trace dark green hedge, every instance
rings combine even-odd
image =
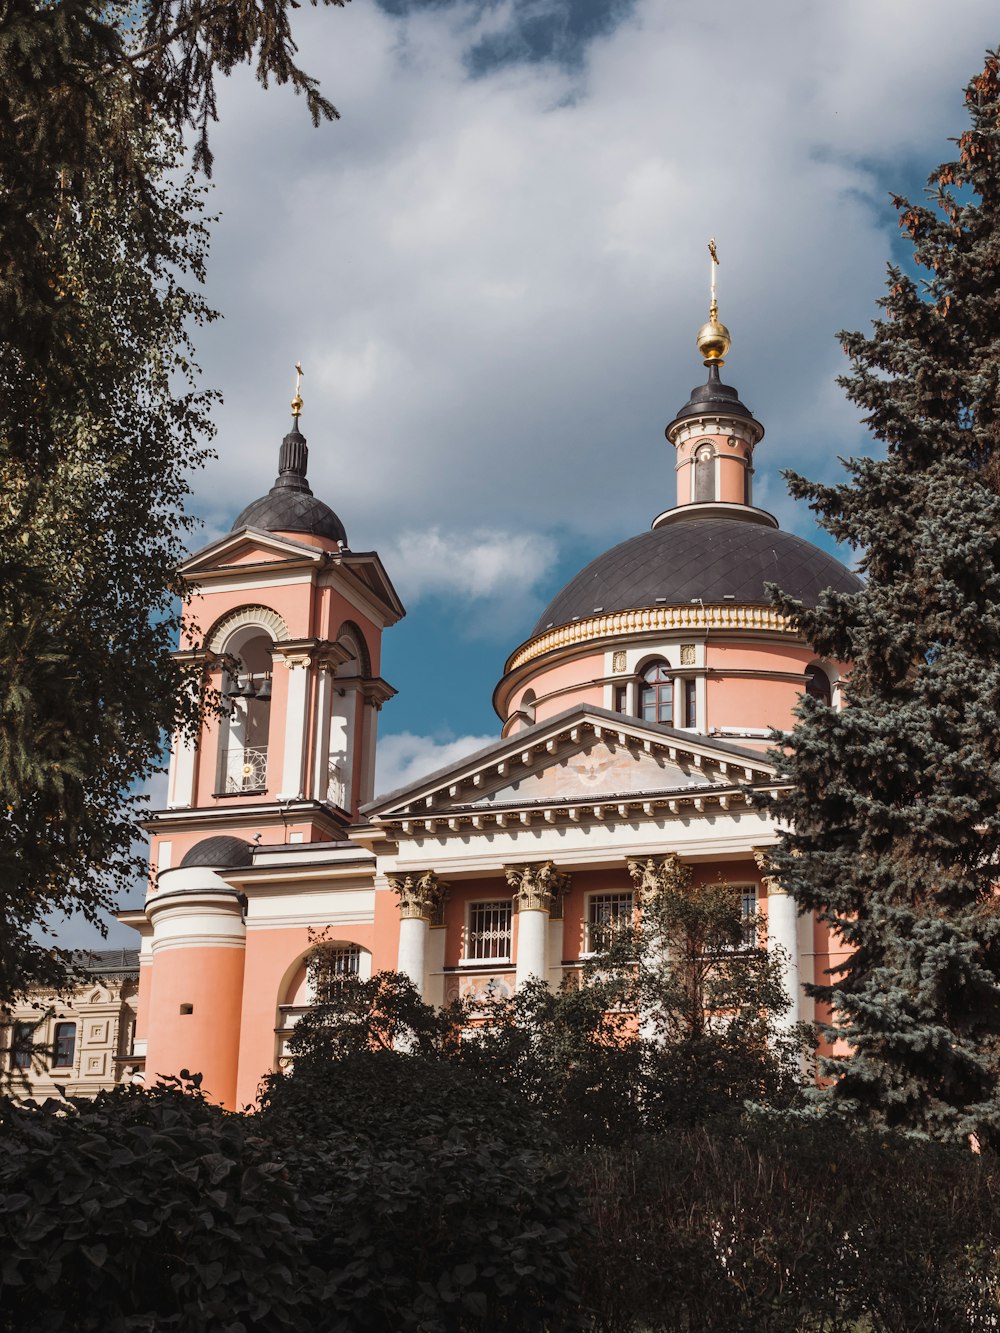
[[[617,1147],[559,1148],[535,1113],[465,1071],[385,1051],[354,1055],[316,1083],[312,1111],[302,1083],[276,1084],[260,1113],[228,1115],[181,1088],[118,1091],[57,1115],[0,1102],[0,1328],[6,1333],[174,1329],[189,1333],[295,1329],[318,1333],[651,1333],[655,1331],[933,1333],[1000,1327],[1000,1168],[994,1156],[855,1129],[841,1122],[754,1117],[633,1140]]]
[[[583,1296],[601,1333],[701,1330],[723,1333],[816,1333],[839,1330],[943,1333],[1000,1327],[1000,1173],[996,1159],[929,1142],[860,1131],[831,1119],[815,1122],[754,1120],[683,1132],[623,1148],[596,1150],[580,1161],[592,1230],[581,1254],[580,1275]]]

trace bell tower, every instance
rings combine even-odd
[[[228,1105],[234,1104],[246,933],[244,900],[218,873],[253,865],[257,848],[279,845],[346,842],[361,805],[373,797],[378,711],[396,692],[380,675],[381,633],[400,619],[405,611],[376,552],[351,550],[344,525],[333,510],[314,495],[307,479],[308,445],[299,428],[302,401],[296,385],[291,429],[280,445],[277,477],[269,492],[243,509],[229,534],[187,559],[179,571],[189,590],[178,656],[200,668],[205,691],[219,706],[205,708],[197,735],[176,734],[171,749],[166,807],[151,814],[145,826],[151,837],[149,890],[143,911],[123,915],[144,937],[136,1053],[148,1039],[147,1068],[152,1074],[183,1067],[203,1069],[209,1094]]]

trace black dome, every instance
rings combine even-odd
[[[252,845],[234,836],[219,835],[203,839],[193,846],[183,857],[179,867],[241,868],[252,865]]]
[[[768,604],[764,583],[773,583],[808,606],[815,606],[821,593],[828,588],[847,593],[859,590],[862,582],[836,559],[797,536],[758,523],[691,516],[687,521],[675,521],[635,536],[597,557],[567,584],[543,612],[532,633],[532,638],[552,627],[598,614],[696,601],[718,603],[729,598],[741,604]]]
[[[347,535],[343,523],[332,509],[314,496],[306,478],[308,455],[307,443],[296,425],[284,438],[279,453],[279,474],[269,493],[246,506],[233,525],[232,531],[238,531],[246,527],[254,527],[269,531],[304,532],[347,545]]]
[[[272,488],[268,494],[254,501],[241,512],[233,526],[233,532],[249,526],[269,531],[303,532],[327,538],[347,545],[346,529],[335,512],[311,493]]]

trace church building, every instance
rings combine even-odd
[[[778,837],[765,797],[780,777],[769,753],[771,728],[790,729],[796,701],[805,690],[838,708],[842,664],[818,658],[767,598],[769,582],[811,606],[825,589],[854,592],[859,580],[833,557],[791,534],[753,502],[754,457],[765,430],[719,375],[731,342],[714,306],[697,342],[708,374],[665,428],[676,475],[676,504],[651,518],[651,527],[599,556],[557,592],[523,642],[513,648],[494,693],[499,735],[490,746],[395,792],[374,793],[378,713],[397,691],[381,676],[381,639],[405,612],[377,552],[352,549],[343,520],[311,492],[297,393],[272,490],[243,509],[229,534],[191,557],[181,571],[191,590],[179,654],[198,664],[225,701],[221,716],[206,715],[198,735],[173,739],[166,808],[150,816],[151,872],[145,907],[120,914],[141,936],[137,1027],[132,1059],[149,1081],[184,1068],[200,1071],[209,1096],[231,1108],[253,1103],[261,1076],[280,1064],[294,1022],[311,1000],[306,960],[317,939],[328,941],[336,969],[363,976],[398,968],[435,1004],[490,989],[510,994],[532,976],[557,986],[576,972],[633,906],[665,857],[678,856],[699,879],[724,881],[740,890],[746,914],[762,914],[768,947],[780,950],[793,1021],[816,1016],[802,988],[841,958],[824,924],[804,915],[767,875],[767,849]]]

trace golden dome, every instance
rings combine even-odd
[[[731,347],[731,336],[727,328],[719,322],[713,313],[709,320],[702,326],[697,335],[697,345],[706,363],[724,364],[724,358]]]

